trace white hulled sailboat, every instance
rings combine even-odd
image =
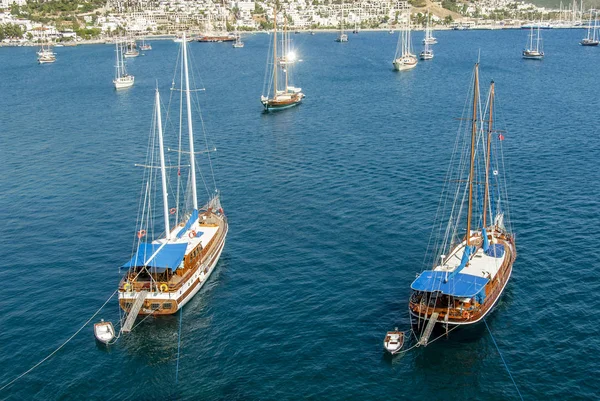
[[[131,87],[134,83],[134,76],[127,73],[126,69],[125,62],[123,55],[123,43],[118,40],[116,42],[116,51],[115,78],[113,82],[115,89],[122,89]]]
[[[427,13],[428,17],[426,25],[425,36],[423,40],[423,44],[428,45],[435,44],[437,43],[437,39],[433,36],[433,31],[430,26],[431,22],[431,17],[428,9]]]
[[[416,67],[418,60],[415,54],[412,53],[411,33],[410,24],[410,14],[407,22],[404,25],[398,40],[395,56],[392,63],[396,71],[401,71],[408,70]]]
[[[212,175],[213,170],[209,150],[195,151],[193,128],[191,92],[189,82],[187,44],[184,33],[181,54],[182,60],[181,87],[172,89],[185,95],[189,148],[184,151],[181,147],[182,142],[181,130],[179,138],[178,163],[174,166],[177,170],[177,184],[169,186],[176,189],[175,205],[169,203],[167,166],[165,162],[159,95],[156,91],[154,134],[150,139],[144,177],[143,192],[137,224],[137,237],[131,259],[121,267],[128,270],[119,285],[119,301],[121,308],[128,313],[121,331],[129,332],[137,314],[152,314],[156,315],[173,314],[183,307],[204,285],[213,271],[223,250],[228,230],[228,222],[221,206],[219,193],[215,188],[213,194],[209,190],[209,183],[204,181],[209,201],[199,208],[196,181],[196,154],[206,154]],[[181,155],[189,155],[189,174],[186,185],[182,177]],[[161,224],[153,221],[153,216],[161,214],[164,221],[164,231]],[[179,121],[183,121],[183,95]],[[187,187],[185,198],[180,200],[180,194]],[[158,207],[163,210],[153,210]]]
[[[53,52],[51,45],[44,31],[44,35],[42,37],[42,43],[40,49],[37,53],[38,58],[37,59],[39,64],[55,63],[56,59],[56,53]]]
[[[337,42],[343,43],[348,42],[348,36],[344,31],[344,5],[342,0],[341,7],[341,17],[340,28],[340,32],[336,39],[334,40]]]
[[[420,344],[425,345],[435,325],[439,323],[444,327],[474,324],[482,320],[497,303],[511,275],[516,255],[515,243],[508,217],[508,198],[505,185],[505,174],[501,169],[504,165],[501,145],[504,138],[502,131],[495,130],[495,84],[491,84],[486,106],[483,111],[479,102],[479,67],[477,63],[474,70],[472,104],[464,111],[470,118],[460,119],[469,121],[459,132],[455,147],[457,153],[453,156],[439,208],[432,238],[433,247],[428,253],[431,270],[421,272],[411,285],[412,293],[409,303],[409,311],[413,321],[419,328]]]

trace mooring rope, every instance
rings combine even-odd
[[[506,369],[508,373],[521,400],[524,400],[523,396],[522,396],[509,368],[502,354],[488,325],[485,319],[483,319],[483,320],[492,340],[497,350]]]
[[[103,309],[113,296],[117,293],[118,289],[113,292],[113,293],[104,303],[84,324],[70,337],[64,342],[56,349],[47,356],[40,361],[29,369],[11,381],[0,388],[0,392],[1,391],[8,387],[29,373],[49,359],[61,349],[68,343],[78,334],[82,331],[84,327],[88,325],[97,314]]]
[[[181,307],[180,312],[179,322],[178,337],[178,347],[177,351],[176,370],[176,379],[175,383],[177,386],[178,382],[179,364],[180,356],[181,336],[182,320],[182,308]]]

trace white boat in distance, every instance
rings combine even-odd
[[[135,79],[133,75],[128,74],[126,69],[125,62],[123,55],[124,46],[123,43],[118,40],[115,42],[116,48],[115,53],[116,53],[115,76],[113,83],[116,89],[124,89],[133,86]]]
[[[430,26],[431,20],[429,10],[427,11],[428,17],[426,25],[425,36],[423,40],[423,44],[429,44],[429,45],[438,43],[437,42],[437,38],[433,37],[433,31]]]

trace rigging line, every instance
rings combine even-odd
[[[179,368],[180,355],[181,341],[181,337],[182,317],[182,312],[183,308],[181,308],[180,311],[179,325],[178,334],[178,347],[177,352],[176,369],[176,373],[175,382],[176,386],[178,384]]]
[[[510,370],[503,356],[489,327],[487,324],[486,319],[483,319],[483,320],[492,340],[497,350],[506,369],[511,379],[520,398],[522,400],[524,399],[514,379]]]
[[[0,388],[0,392],[1,391],[8,387],[32,371],[54,355],[68,343],[78,334],[82,331],[85,326],[101,311],[117,292],[119,290],[115,290],[111,295],[104,303],[84,324],[70,337],[64,342],[56,349],[47,356],[40,361],[29,369],[14,379]]]

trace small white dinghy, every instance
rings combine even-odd
[[[110,341],[114,339],[115,335],[115,331],[112,322],[105,322],[102,318],[100,323],[94,323],[94,334],[97,340],[98,341],[104,344],[109,345]]]
[[[386,351],[393,355],[399,352],[403,346],[404,342],[404,332],[398,331],[398,327],[394,329],[396,330],[387,332],[384,342],[384,347]]]

